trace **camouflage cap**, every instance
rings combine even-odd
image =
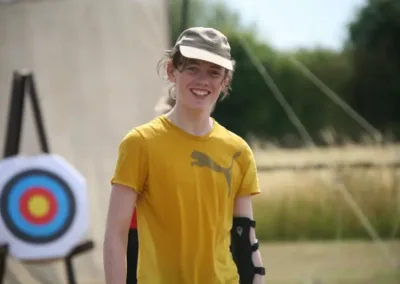
[[[178,38],[175,47],[178,47],[182,55],[189,58],[207,61],[223,67],[229,70],[233,70],[233,65],[231,59],[231,49],[227,37],[216,29],[204,27],[193,27],[183,31],[181,35]]]

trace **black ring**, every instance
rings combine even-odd
[[[46,170],[38,169],[33,169],[21,172],[11,178],[5,185],[0,198],[0,213],[5,224],[10,231],[19,239],[29,243],[42,244],[54,241],[63,236],[70,227],[71,226],[76,214],[76,203],[73,192],[67,183],[57,175]],[[51,179],[58,183],[64,191],[68,200],[68,215],[64,224],[52,235],[40,237],[41,236],[32,236],[20,230],[12,220],[9,215],[9,204],[8,200],[9,196],[12,191],[14,186],[19,180],[33,175],[37,175]]]

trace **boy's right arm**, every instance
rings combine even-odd
[[[104,268],[106,281],[106,284],[126,284],[126,262],[125,264],[129,227],[137,198],[137,194],[135,190],[126,186],[115,184],[112,187],[108,210],[104,242],[103,247]]]
[[[113,176],[111,180],[112,188],[110,197],[103,250],[104,265],[106,284],[126,284],[126,265],[125,263],[129,229],[137,199],[139,194],[143,192],[145,182],[147,178],[148,160],[147,149],[143,138],[137,130],[132,131],[124,138],[119,147],[118,159]]]

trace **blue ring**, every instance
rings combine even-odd
[[[60,229],[64,225],[69,213],[68,198],[60,184],[46,176],[40,175],[34,175],[32,176],[26,177],[20,180],[13,186],[9,196],[9,203],[8,212],[15,225],[23,232],[34,237],[44,237],[52,235]],[[55,198],[57,206],[57,212],[53,219],[49,223],[40,225],[31,223],[25,219],[19,210],[19,202],[24,192],[33,187],[39,187],[48,190]]]
[[[76,205],[75,195],[68,183],[55,172],[48,170],[33,168],[17,173],[8,180],[0,193],[0,215],[5,225],[13,236],[25,242],[33,244],[43,244],[55,241],[67,233],[76,217]],[[13,222],[21,216],[18,210],[19,205],[18,198],[22,196],[24,180],[28,180],[24,184],[29,186],[35,179],[40,180],[49,179],[45,184],[54,186],[55,183],[56,185],[51,192],[56,195],[55,198],[61,200],[65,197],[65,202],[60,207],[60,214],[59,218],[64,220],[57,224],[54,218],[50,223],[54,221],[53,226],[57,230],[50,235],[40,235],[40,231],[34,235],[28,234],[20,228],[20,224]],[[37,230],[38,230],[47,225],[34,225]],[[11,195],[15,195],[12,201],[10,202]],[[44,185],[34,184],[39,187],[43,187]],[[49,227],[47,232],[51,231],[51,227]],[[12,194],[17,189],[19,192]],[[29,232],[32,233],[32,226]]]

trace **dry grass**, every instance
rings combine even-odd
[[[368,146],[352,145],[348,145],[343,147],[316,148],[288,150],[289,149],[271,148],[265,150],[257,149],[259,148],[254,149],[254,152],[257,163],[261,165],[277,165],[290,163],[291,164],[303,164],[309,162],[347,162],[374,161],[378,163],[381,162],[395,161],[400,159],[400,144],[379,147],[377,146]]]
[[[342,284],[400,284],[400,242],[385,242],[384,244],[390,250],[391,254],[390,259],[382,250],[382,249],[373,243],[356,241],[357,242],[307,243],[293,243],[265,244],[261,246],[261,252],[268,272],[267,283],[272,284]]]
[[[255,214],[258,221],[258,233],[261,239],[268,240],[298,240],[347,238],[358,239],[371,237],[364,224],[360,221],[362,216],[366,217],[381,237],[386,238],[400,237],[400,171],[395,169],[378,167],[370,169],[343,169],[339,172],[334,170],[324,170],[259,172],[259,179],[263,192],[255,201]],[[382,163],[396,161],[396,152],[400,154],[400,147],[396,146],[384,148],[362,147],[349,146],[341,149],[307,150],[288,151],[276,150],[260,152],[256,150],[255,154],[258,165],[271,165],[294,164],[299,165],[314,162],[336,163],[341,162],[371,162]]]

